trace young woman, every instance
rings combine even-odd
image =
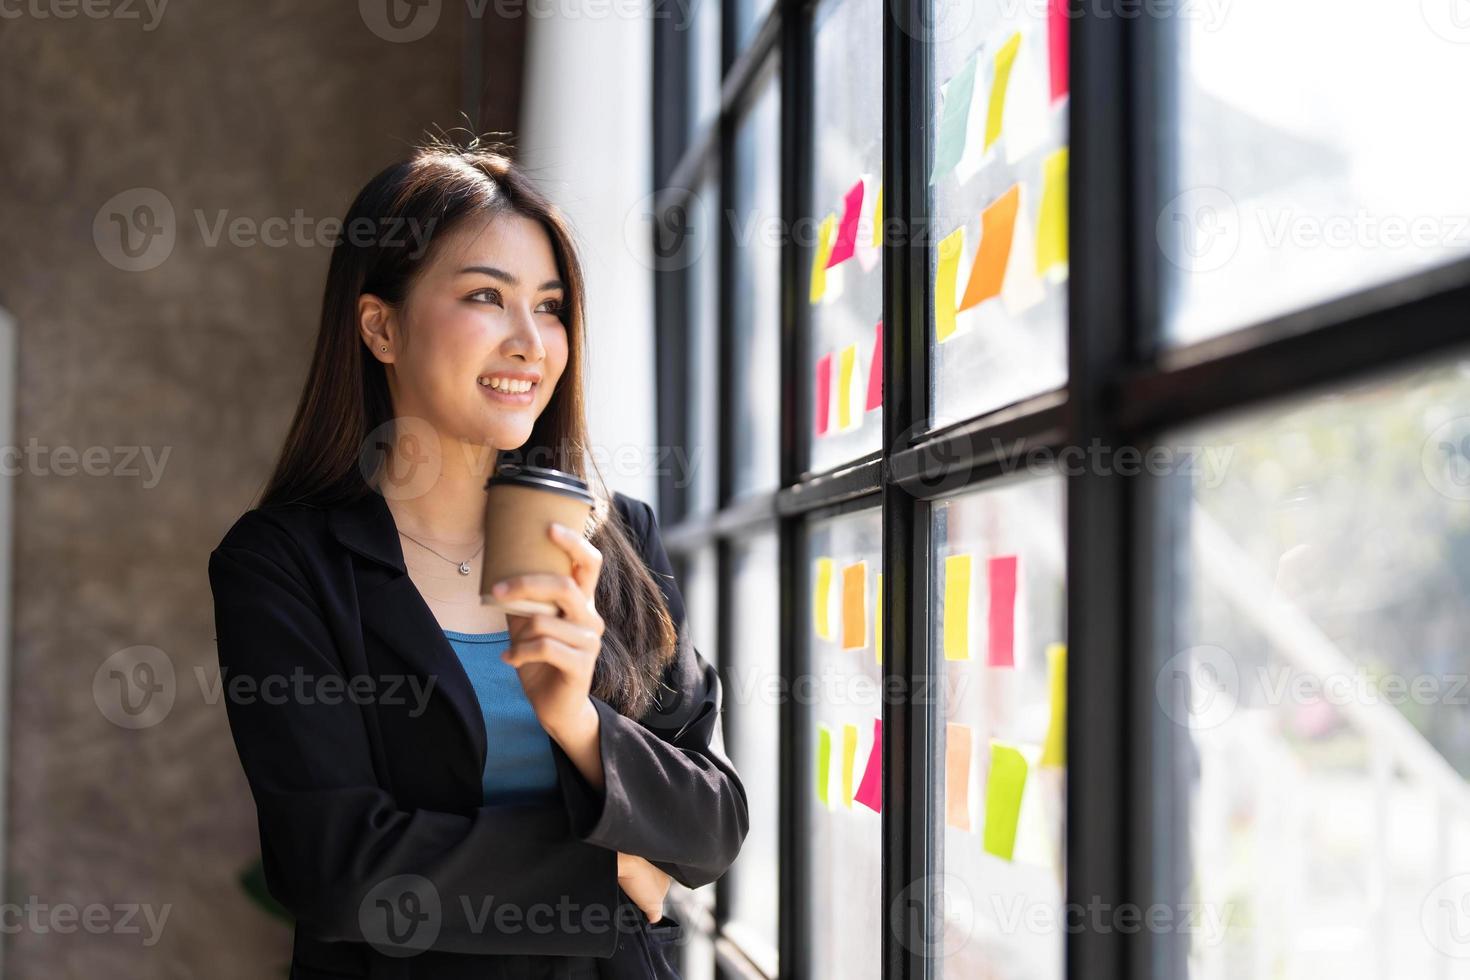
[[[735,859],[749,827],[745,790],[723,747],[719,676],[689,641],[683,603],[649,505],[590,480],[583,395],[585,296],[573,235],[564,217],[504,155],[435,140],[373,178],[354,200],[331,258],[318,339],[302,396],[277,465],[258,506],[237,520],[211,555],[209,567],[229,724],[256,805],[268,888],[297,919],[291,977],[567,977],[668,975],[663,944],[678,938],[679,923],[662,910],[670,879],[694,888],[718,879]],[[597,500],[586,528],[552,527],[549,537],[572,558],[571,576],[527,575],[508,581],[509,593],[553,603],[559,615],[507,616],[479,602],[488,478],[511,451],[589,480]]]

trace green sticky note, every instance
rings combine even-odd
[[[986,787],[983,847],[986,852],[1008,861],[1012,860],[1022,797],[1028,773],[1028,762],[1015,746],[993,739],[990,742],[990,764]]]
[[[832,731],[828,725],[819,725],[818,732],[816,779],[816,794],[819,801],[824,805],[828,805],[829,799],[828,793],[832,739]]]
[[[978,51],[970,56],[958,72],[950,79],[945,88],[941,121],[937,141],[934,167],[929,180],[930,184],[951,171],[963,156],[967,137],[967,130],[978,60]]]

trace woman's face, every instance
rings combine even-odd
[[[455,442],[501,450],[518,448],[529,438],[534,423],[549,401],[568,361],[568,335],[562,319],[567,293],[560,277],[550,237],[542,223],[516,213],[467,220],[441,241],[407,294],[388,354],[375,349],[379,357],[392,363],[389,380],[396,416],[424,418],[439,434],[445,451]]]

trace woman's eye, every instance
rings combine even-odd
[[[559,315],[563,309],[563,305],[561,299],[549,299],[543,303],[543,306],[548,306],[552,307],[546,312]]]
[[[500,304],[501,298],[499,290],[491,288],[486,288],[475,292],[471,294],[471,298],[480,297],[487,297],[494,302]]]

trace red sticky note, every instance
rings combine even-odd
[[[1017,557],[1012,555],[993,557],[988,560],[989,598],[988,629],[988,665],[992,667],[1014,667],[1014,617],[1016,590]]]
[[[862,180],[858,180],[846,194],[844,200],[844,212],[832,250],[827,262],[828,269],[852,257],[854,252],[864,192]]]
[[[1013,233],[1019,206],[1020,185],[1016,184],[984,209],[981,218],[981,237],[963,298],[958,309],[966,310],[1000,294],[1012,246]]]
[[[828,431],[832,356],[830,353],[821,356],[816,365],[815,376],[815,399],[814,410],[815,430],[818,435],[824,434]]]
[[[874,719],[873,742],[862,779],[854,797],[855,801],[859,802],[873,810],[881,813],[881,788],[882,724],[881,719]]]
[[[1048,9],[1048,40],[1050,71],[1050,94],[1053,102],[1067,95],[1069,90],[1069,46],[1067,0],[1049,0]]]
[[[870,365],[870,369],[865,404],[865,411],[881,407],[882,397],[883,353],[882,321],[879,320],[876,327],[876,333]]]

